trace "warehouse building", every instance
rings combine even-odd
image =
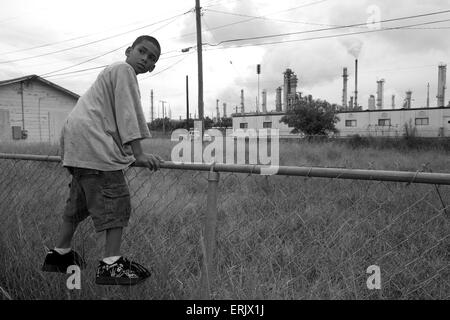
[[[30,75],[14,79],[4,81],[0,81],[0,141],[14,141],[43,142],[49,142],[53,143],[58,142],[62,126],[64,121],[78,100],[79,95],[70,91],[36,75]]]

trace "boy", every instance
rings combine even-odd
[[[77,265],[81,268],[85,268],[85,262],[71,247],[72,238],[79,223],[90,215],[97,232],[106,231],[105,246],[105,258],[98,263],[96,278],[96,284],[125,285],[135,285],[150,276],[150,272],[144,267],[121,256],[120,247],[123,227],[127,226],[131,210],[129,190],[122,171],[133,163],[157,171],[162,160],[159,156],[143,153],[139,140],[151,137],[141,107],[137,75],[152,71],[161,53],[160,45],[155,38],[148,36],[139,36],[125,52],[126,58],[125,62],[117,62],[105,68],[99,75],[94,83],[80,99],[69,115],[62,130],[61,143],[63,166],[67,167],[72,175],[72,181],[70,185],[70,195],[65,208],[62,227],[56,248],[48,252],[41,270],[53,272],[66,272],[68,266]]]

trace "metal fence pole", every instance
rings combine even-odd
[[[212,167],[208,175],[207,209],[204,226],[204,237],[201,238],[201,242],[203,254],[203,270],[201,278],[201,299],[210,299],[211,295],[211,288],[210,286],[214,278],[214,258],[216,239],[217,213],[217,190],[219,179],[219,173],[213,171],[214,167]]]

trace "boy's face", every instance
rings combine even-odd
[[[143,40],[133,48],[129,47],[126,51],[126,55],[127,57],[126,62],[131,65],[137,74],[141,74],[145,73],[154,69],[154,66],[160,55],[158,48],[151,42],[147,40]]]

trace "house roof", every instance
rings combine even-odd
[[[426,108],[428,107],[413,108],[405,109],[407,108],[395,109],[385,109],[367,110],[363,110],[343,111],[337,111],[337,114],[366,113],[394,112],[407,111],[423,111],[421,110],[427,111],[434,110],[449,109],[450,111],[450,107],[446,106],[448,107],[432,107]],[[285,112],[270,112],[268,113],[261,113],[257,114],[257,113],[234,114],[232,114],[232,118],[249,117],[263,116],[278,115],[284,115],[287,113]]]
[[[56,84],[41,77],[37,75],[27,75],[29,76],[25,76],[13,79],[6,80],[0,81],[0,86],[3,86],[19,82],[21,82],[33,80],[39,81],[56,89],[57,90],[61,91],[77,99],[81,96],[71,91]]]

